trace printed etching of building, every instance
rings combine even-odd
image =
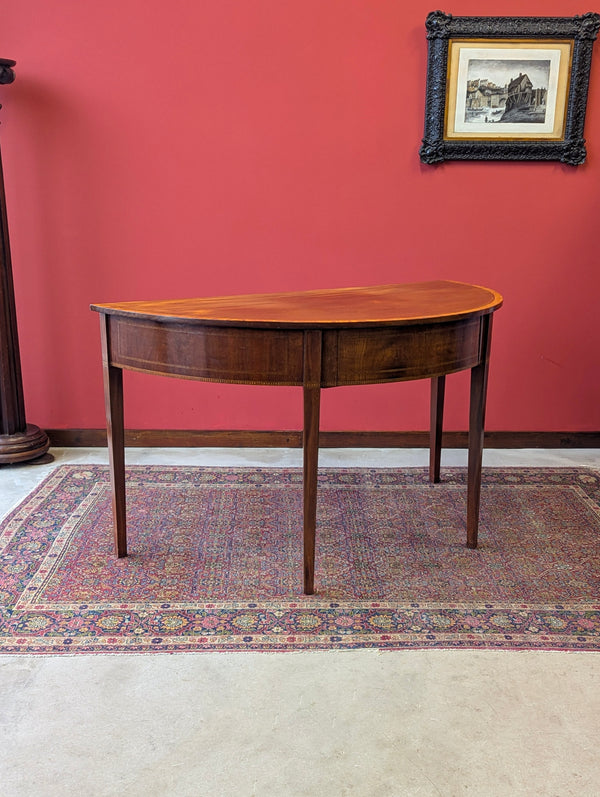
[[[500,87],[485,79],[477,79],[468,81],[467,86],[467,93],[466,108],[469,110],[494,109],[503,108],[506,104],[508,93],[507,87]]]
[[[508,86],[508,94],[506,104],[506,110],[508,111],[514,108],[535,108],[545,104],[547,91],[543,88],[533,89],[533,84],[527,75],[520,73],[518,77],[513,79]]]
[[[520,73],[518,77],[514,78],[505,86],[501,87],[486,79],[476,79],[467,81],[466,111],[475,114],[489,110],[493,112],[503,111],[501,121],[543,121],[548,89],[542,88],[533,88],[533,84],[527,74]]]

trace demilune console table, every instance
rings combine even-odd
[[[322,388],[431,378],[430,481],[439,482],[445,375],[471,368],[467,502],[467,547],[476,548],[477,542],[484,422],[493,312],[502,305],[502,297],[492,289],[451,281],[428,282],[285,293],[157,301],[140,301],[91,305],[100,314],[106,414],[116,556],[127,556],[123,396],[122,369],[221,383],[302,386],[304,394],[303,480],[304,593],[314,593],[314,574],[320,394]]]

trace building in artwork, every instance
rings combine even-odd
[[[507,98],[507,86],[501,87],[486,79],[474,79],[467,82],[467,91],[466,110],[476,111],[488,109],[500,109],[505,107]]]
[[[507,111],[516,108],[527,108],[532,104],[533,90],[533,86],[531,81],[527,75],[520,73],[518,77],[513,79],[508,85],[508,93],[506,105]]]
[[[527,74],[520,73],[519,76],[510,81],[507,89],[506,112],[507,115],[519,114],[518,121],[543,121],[547,96],[547,89],[543,88],[533,88],[533,84]]]

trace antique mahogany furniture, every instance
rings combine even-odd
[[[105,397],[116,551],[117,557],[127,556],[122,369],[223,383],[302,386],[304,393],[303,482],[304,592],[311,595],[314,590],[314,569],[320,394],[321,388],[431,378],[430,480],[439,482],[445,375],[471,368],[467,504],[467,547],[476,548],[477,540],[485,406],[493,311],[502,305],[502,297],[493,290],[448,280],[419,283],[287,293],[162,301],[144,301],[91,305],[100,314],[104,371]]]
[[[7,216],[2,168],[0,160],[0,464],[8,464],[30,460],[45,454],[49,447],[49,440],[45,432],[26,422],[19,347]],[[0,84],[11,84],[15,78],[13,68],[16,62],[8,59],[0,59]]]

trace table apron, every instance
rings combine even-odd
[[[323,387],[402,381],[426,378],[455,372],[477,366],[482,358],[482,316],[452,322],[424,324],[411,326],[376,328],[354,328],[324,332],[323,351],[323,372],[322,383]]]
[[[321,336],[321,373],[317,380],[322,387],[402,381],[433,377],[474,367],[482,361],[482,332],[486,314],[451,321],[410,325],[363,327],[354,326],[316,330],[216,326],[126,317],[114,315],[103,315],[106,325],[109,364],[116,367],[183,378],[226,383],[276,385],[305,385],[305,350],[309,336],[314,340],[315,332]]]

